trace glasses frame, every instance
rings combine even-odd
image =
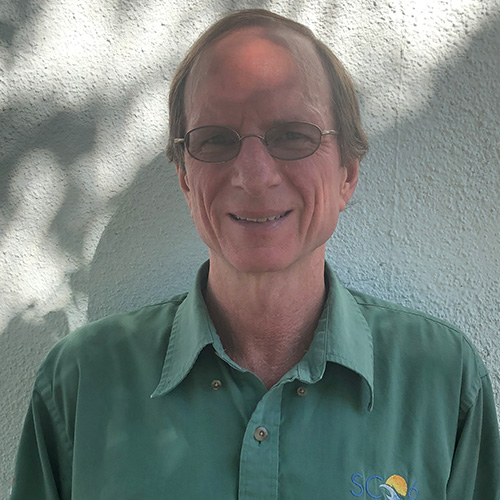
[[[321,144],[323,136],[328,135],[337,135],[339,132],[333,129],[327,130],[321,130],[321,128],[315,124],[303,121],[291,121],[276,124],[268,129],[263,136],[258,134],[247,134],[242,136],[235,130],[227,126],[209,125],[202,126],[192,129],[185,134],[184,137],[174,138],[174,144],[177,145],[183,146],[190,156],[198,161],[206,163],[226,163],[236,158],[239,154],[241,150],[241,144],[242,140],[251,137],[255,137],[261,140],[270,156],[276,159],[287,161],[293,161],[306,158],[314,154],[319,148]],[[291,159],[289,158],[282,158],[273,154],[269,151],[266,139],[267,134],[273,129],[282,125],[289,125],[291,124],[303,124],[315,127],[320,133],[320,138],[317,147],[311,152],[303,156]],[[216,127],[229,130],[235,134],[238,139],[238,147],[236,153],[231,158],[221,161],[215,161],[200,159],[193,155],[189,149],[187,138],[194,131],[212,127]]]

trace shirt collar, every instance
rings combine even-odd
[[[208,275],[209,264],[207,260],[198,271],[194,285],[179,306],[174,317],[169,342],[159,383],[151,397],[162,396],[177,386],[188,374],[202,349],[207,345],[213,343],[216,336],[215,330],[207,309],[202,293],[206,286]]]
[[[369,390],[369,397],[368,410],[372,409],[374,401],[374,357],[372,332],[361,310],[360,306],[352,294],[339,282],[328,262],[324,268],[330,285],[329,296],[326,306],[326,323],[325,328],[327,333],[326,352],[327,361],[337,363],[355,372],[363,378]]]
[[[373,349],[371,332],[358,304],[350,292],[341,285],[327,262],[325,268],[325,275],[329,285],[328,298],[316,330],[314,339],[307,353],[293,371],[294,377],[306,382],[313,383],[322,378],[327,362],[337,363],[353,371],[362,377],[367,384],[370,394],[369,410],[373,405]],[[221,344],[209,315],[202,293],[207,283],[209,263],[205,262],[198,272],[194,286],[179,306],[174,318],[169,342],[159,383],[151,397],[163,396],[177,386],[188,374],[202,349],[212,343],[217,352],[223,353]]]

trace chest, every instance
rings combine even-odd
[[[386,405],[382,399],[369,413],[363,391],[363,381],[352,372],[332,371],[320,382],[309,386],[295,380],[264,392],[251,373],[229,374],[207,370],[198,376],[195,371],[180,386],[161,398],[128,399],[125,392],[120,398],[96,394],[96,409],[101,415],[79,415],[75,431],[73,495],[75,499],[181,499],[210,498],[238,500],[345,499],[422,499],[443,497],[451,462],[453,440],[447,414],[432,407],[421,407],[416,400],[401,396],[399,404]]]

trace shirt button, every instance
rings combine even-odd
[[[296,391],[298,396],[303,397],[306,395],[307,391],[306,387],[302,386],[299,386]]]
[[[265,441],[268,436],[268,432],[266,428],[261,426],[255,429],[254,436],[255,439],[260,442]]]
[[[216,391],[220,389],[222,386],[222,384],[220,380],[219,380],[216,379],[211,382],[211,388]]]

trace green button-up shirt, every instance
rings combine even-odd
[[[312,343],[304,358],[269,391],[254,374],[238,366],[226,355],[206,309],[202,292],[207,280],[208,264],[201,268],[195,286],[189,293],[129,314],[111,316],[83,328],[65,338],[50,353],[39,370],[20,445],[12,500],[117,500],[190,499],[239,500],[407,499],[496,500],[500,499],[500,458],[498,428],[488,374],[473,348],[459,331],[439,320],[343,288],[327,265],[328,297]]]

